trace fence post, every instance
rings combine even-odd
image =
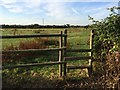
[[[62,34],[62,30],[60,34],[61,34],[59,41],[59,48],[62,48],[63,44],[62,41],[63,43]],[[59,62],[61,62],[63,58],[63,50],[59,50]],[[62,64],[60,64],[59,67],[59,76],[62,76]]]
[[[64,33],[66,36],[64,38],[64,48],[65,46],[64,57],[66,55],[66,51],[67,45],[67,30],[65,30]]]
[[[64,38],[64,48],[65,46],[64,53],[64,58],[66,56],[66,52],[67,44],[67,30],[65,30],[64,33],[66,36]],[[66,76],[66,62],[64,65],[64,76]],[[65,62],[65,59],[64,60]]]
[[[90,46],[91,52],[89,54],[91,57],[91,59],[89,59],[89,63],[90,67],[88,70],[88,73],[90,77],[92,73],[92,67],[93,69],[92,64],[93,59],[92,61],[93,58],[92,55],[93,57],[93,35],[94,37],[93,33],[94,35],[94,30],[91,30],[90,35]]]

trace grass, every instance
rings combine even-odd
[[[8,87],[6,86],[13,87],[11,86],[18,87],[24,87],[28,86],[35,87],[31,84],[34,82],[39,82],[40,85],[41,85],[40,83],[45,83],[50,87],[55,85],[48,85],[48,83],[53,82],[57,85],[59,86],[58,84],[59,80],[60,79],[58,74],[59,70],[58,69],[58,65],[56,65],[54,66],[36,67],[34,67],[26,69],[14,69],[9,71],[7,69],[3,71],[3,85],[4,87]],[[89,41],[90,31],[88,28],[87,30],[83,28],[69,28],[68,31],[68,42],[69,46],[68,48],[74,49],[78,49],[89,48]],[[12,62],[4,62],[3,65],[14,65],[26,63],[44,62],[51,61],[58,61],[58,52],[49,52],[45,53],[40,53],[40,56],[38,57],[25,57],[19,60],[9,60]],[[17,29],[16,31],[16,35],[25,34],[43,34],[56,33],[60,33],[60,31],[64,31],[64,29],[28,29]],[[77,69],[79,70],[71,70],[68,72],[67,73],[67,78],[75,79],[74,78],[78,79],[82,77],[87,77],[87,70],[85,69],[81,70]],[[34,40],[32,39],[13,39],[9,40],[7,39],[3,39],[2,41],[2,45],[3,49],[11,45],[11,44],[14,46],[19,46],[20,42],[23,41],[25,42],[29,40]],[[86,64],[89,62],[83,61],[71,61],[67,64],[70,65],[81,65]],[[3,30],[3,35],[13,35],[14,29],[5,29],[7,30]],[[88,55],[88,53],[68,53],[67,56],[79,56]],[[27,82],[28,85],[23,85],[24,82]],[[14,82],[12,85],[10,82],[13,81]],[[40,79],[36,80],[39,76]],[[62,82],[63,83],[65,83],[63,79]],[[9,80],[11,78],[13,79],[10,81]],[[49,47],[54,47],[50,45]],[[37,84],[36,87],[39,87]],[[53,38],[51,39],[55,39],[57,38]],[[29,77],[30,79],[30,80],[28,79]],[[8,84],[5,86],[4,85]],[[56,81],[57,79],[58,81]],[[57,84],[55,83],[57,82]],[[15,79],[15,82],[14,81]],[[43,79],[43,82],[42,81]],[[54,81],[51,81],[52,80]]]

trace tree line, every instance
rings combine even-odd
[[[68,24],[62,25],[41,25],[37,24],[25,25],[15,25],[17,24],[13,25],[9,25],[3,24],[0,26],[3,28],[25,28],[23,29],[30,28],[81,28],[79,27],[84,28],[88,28],[90,26],[88,25],[83,26],[77,25],[72,25]]]

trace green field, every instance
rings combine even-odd
[[[21,86],[24,81],[28,82],[28,78],[30,78],[30,82],[32,83],[38,81],[39,79],[40,82],[41,78],[38,79],[38,77],[40,77],[51,80],[55,80],[60,79],[59,76],[59,72],[58,65],[54,65],[56,66],[51,66],[37,67],[33,67],[25,69],[15,69],[9,70],[7,69],[3,71],[3,84],[8,84],[9,87],[9,84],[12,86],[15,85]],[[69,49],[89,49],[90,29],[80,28],[67,28],[68,35],[67,42],[68,42],[67,44]],[[14,65],[29,63],[43,62],[52,61],[58,61],[58,52],[47,52],[45,53],[43,52],[39,54],[37,52],[37,56],[31,57],[25,57],[25,56],[20,59],[21,58],[14,58],[14,56],[10,59],[3,62],[3,66]],[[6,29],[2,30],[2,35],[12,35],[33,34],[45,34],[60,33],[60,31],[64,31],[66,29],[57,29],[53,28],[53,29],[17,29]],[[11,45],[15,47],[19,46],[20,42],[25,42],[33,40],[34,42],[34,39],[30,39],[26,38],[28,39],[2,39],[2,49],[9,49]],[[82,77],[88,77],[86,69],[83,70],[71,70],[68,72],[67,73],[67,78],[76,78],[78,79]],[[88,64],[88,62],[84,61],[71,61],[67,64],[70,65],[79,65]],[[67,56],[83,56],[88,55],[88,53],[68,53]],[[46,47],[51,48],[51,47],[54,48],[59,46],[49,45]],[[50,40],[55,40],[57,41],[60,39],[58,38],[51,38]],[[12,82],[8,79],[11,79],[15,83],[9,83]],[[28,83],[29,84],[31,84],[27,86],[29,86],[32,84]],[[49,39],[47,37],[48,41]],[[25,87],[24,84],[23,86]],[[36,80],[37,78],[38,80]],[[32,79],[32,82],[31,81]]]

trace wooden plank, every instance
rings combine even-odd
[[[65,57],[65,60],[84,60],[91,59],[91,56],[85,56],[87,57],[83,56],[85,57]]]
[[[5,53],[23,53],[26,52],[24,53],[29,52],[33,52],[31,53],[35,52],[48,51],[57,51],[65,49],[67,47],[62,47],[60,48],[54,48],[42,49],[33,49],[21,50],[4,50],[0,51],[1,52],[4,54]]]
[[[23,64],[14,66],[4,66],[1,68],[0,69],[9,69],[16,68],[20,68],[27,67],[25,68],[30,67],[37,66],[50,65],[63,64],[67,62],[60,62],[56,61],[58,62],[50,62],[38,63],[27,64]]]
[[[90,68],[90,66],[67,66],[67,69],[79,69]]]
[[[38,34],[40,35],[36,34],[34,35],[17,35],[13,36],[13,35],[4,36],[0,36],[1,39],[9,39],[13,38],[11,39],[16,38],[29,38],[42,37],[61,37],[59,36],[65,37],[67,35],[65,34],[60,35],[62,34]]]
[[[66,52],[91,52],[93,50],[91,49],[67,49]]]

